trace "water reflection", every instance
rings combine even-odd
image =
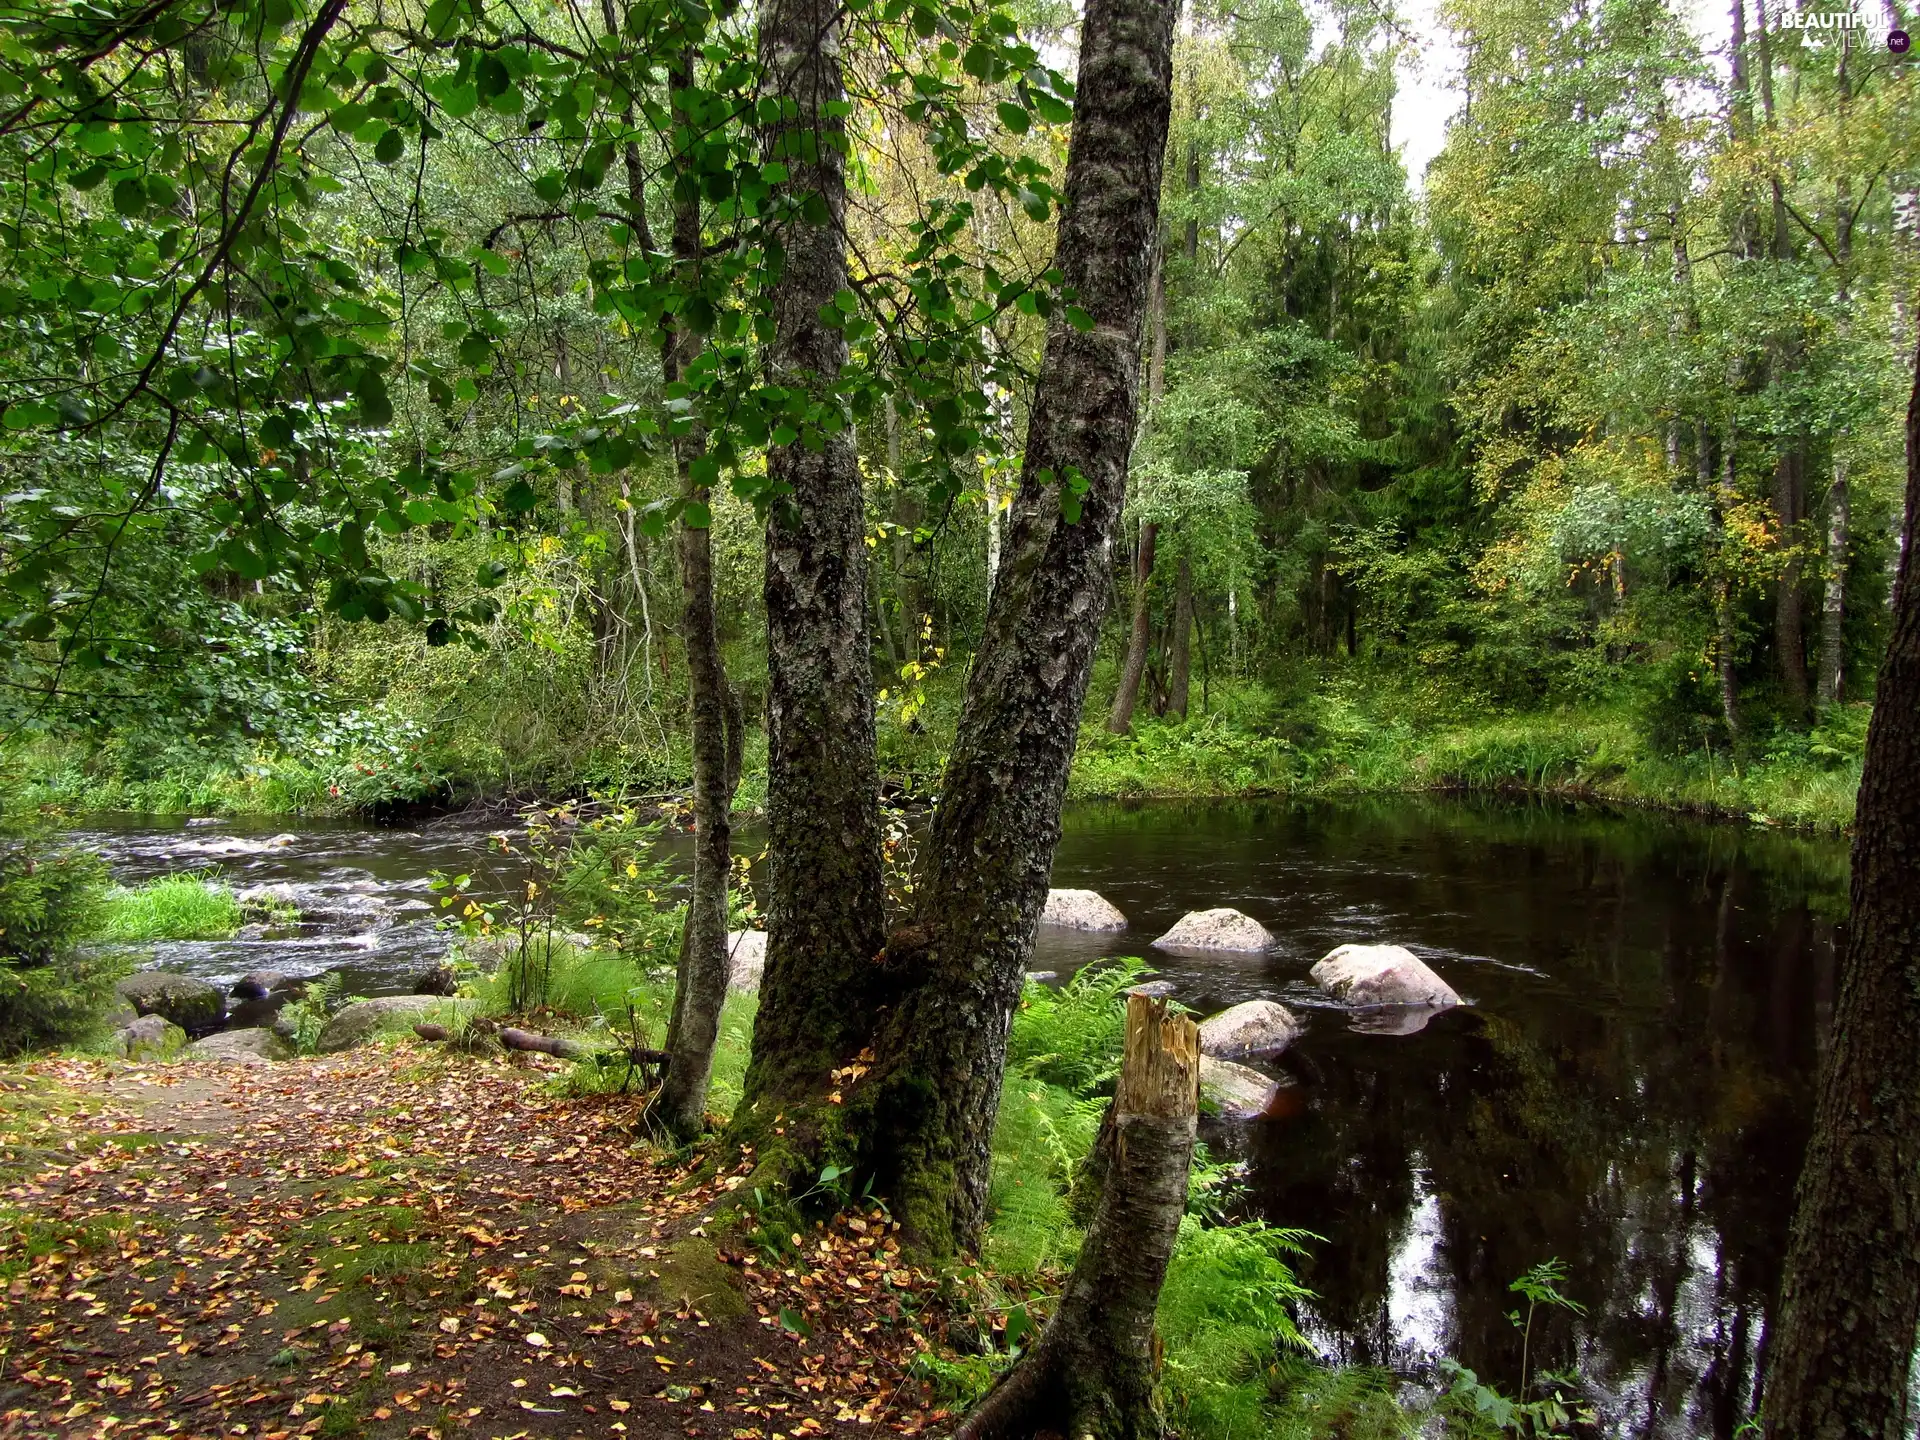
[[[1406,1369],[1444,1352],[1511,1389],[1522,1362],[1508,1281],[1549,1256],[1568,1262],[1567,1292],[1589,1307],[1585,1318],[1549,1314],[1535,1323],[1534,1356],[1576,1367],[1602,1410],[1604,1433],[1658,1437],[1728,1436],[1753,1406],[1810,1104],[1815,1045],[1832,999],[1835,930],[1844,911],[1845,847],[1739,830],[1562,809],[1404,802],[1368,805],[1078,812],[1056,865],[1055,884],[1092,884],[1129,912],[1136,929],[1106,949],[1131,954],[1186,908],[1230,902],[1263,920],[1282,942],[1267,961],[1169,966],[1183,996],[1206,1008],[1261,994],[1317,1004],[1304,970],[1333,944],[1356,940],[1409,944],[1473,1002],[1409,1036],[1358,1033],[1341,1013],[1320,1008],[1281,1067],[1302,1084],[1306,1103],[1295,1117],[1219,1138],[1249,1159],[1252,1211],[1326,1236],[1302,1275],[1320,1296],[1308,1330],[1333,1357]]]

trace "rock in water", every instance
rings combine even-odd
[[[1154,947],[1175,950],[1194,950],[1257,953],[1272,949],[1275,937],[1256,920],[1232,908],[1222,907],[1187,913],[1167,932],[1153,942]]]
[[[1440,1008],[1462,1004],[1460,996],[1426,964],[1405,947],[1348,944],[1336,948],[1312,967],[1311,976],[1323,989],[1353,1005],[1392,1005]]]
[[[274,991],[286,985],[288,978],[284,973],[276,970],[263,969],[250,972],[235,982],[229,991],[233,997],[245,1000],[265,999]]]
[[[1200,1089],[1203,1102],[1209,1103],[1215,1112],[1227,1118],[1249,1119],[1258,1117],[1268,1109],[1280,1087],[1275,1080],[1249,1067],[1218,1059],[1203,1053],[1200,1065]]]
[[[1169,998],[1174,995],[1177,987],[1174,982],[1163,979],[1153,979],[1144,981],[1128,988],[1124,993],[1128,995],[1141,995],[1153,998]]]
[[[452,964],[443,962],[428,968],[415,977],[412,989],[414,995],[449,997],[458,992],[459,978]]]
[[[1049,889],[1040,923],[1071,929],[1096,932],[1116,932],[1126,930],[1128,922],[1126,916],[1096,891],[1082,889]]]
[[[162,971],[142,971],[119,981],[115,988],[117,993],[131,1004],[141,1016],[157,1015],[173,1023],[191,1035],[205,1034],[218,1028],[226,1016],[225,998],[215,986],[193,977]]]
[[[1236,1005],[1205,1020],[1199,1026],[1200,1043],[1203,1054],[1224,1059],[1281,1052],[1297,1038],[1305,1029],[1295,1016],[1283,1006],[1271,1000],[1255,1000]]]
[[[244,1064],[260,1064],[293,1057],[293,1049],[270,1030],[263,1028],[249,1028],[218,1032],[196,1042],[187,1049],[186,1058]]]
[[[358,1001],[346,1006],[331,1018],[318,1038],[316,1049],[319,1053],[330,1053],[347,1049],[369,1042],[382,1033],[408,1031],[415,1024],[424,1021],[452,1025],[478,1011],[478,1001],[409,995]]]
[[[147,1014],[121,1029],[116,1036],[117,1049],[130,1060],[140,1061],[166,1058],[179,1051],[186,1044],[187,1036],[183,1029],[157,1014]]]
[[[760,987],[765,965],[767,939],[765,931],[728,932],[727,941],[729,956],[729,989],[742,993],[756,993]]]

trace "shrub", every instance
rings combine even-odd
[[[97,927],[107,870],[97,855],[49,846],[35,836],[0,837],[0,1054],[12,1054],[80,1039],[94,1027],[126,962],[116,956],[82,950],[81,944]]]

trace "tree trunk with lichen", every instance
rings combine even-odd
[[[885,937],[873,686],[868,632],[864,503],[852,430],[830,390],[848,355],[842,331],[821,324],[818,313],[846,286],[844,122],[834,113],[844,97],[840,58],[845,12],[830,0],[771,0],[761,15],[759,47],[770,95],[794,104],[762,133],[766,158],[789,169],[780,191],[795,207],[780,225],[774,337],[769,357],[777,382],[806,392],[817,408],[815,434],[768,451],[768,472],[778,495],[766,523],[764,592],[768,629],[768,943],[752,1057],[733,1131],[742,1140],[772,1135],[790,1110],[798,1117],[788,1148],[803,1151],[811,1142],[803,1129],[818,1122],[829,1070],[871,1037],[874,1018],[863,998]],[[824,223],[810,223],[796,202],[810,195],[825,207]]]
[[[1920,576],[1915,573],[1915,516],[1920,513],[1920,376],[1916,376],[1908,413],[1906,511],[1893,607],[1893,631],[1879,679],[1860,786],[1852,855],[1851,916],[1828,1049],[1819,1080],[1815,1122],[1801,1174],[1783,1278],[1780,1325],[1766,1380],[1765,1434],[1780,1440],[1894,1440],[1907,1434],[1909,1378],[1920,1307],[1920,1094],[1913,1081],[1914,1056],[1920,1052],[1920,890],[1913,883],[1920,838]]]
[[[1042,1433],[1107,1440],[1135,1440],[1163,1435],[1167,1427],[1157,1400],[1154,1324],[1158,1298],[1185,1208],[1190,1164],[1197,1128],[1199,1050],[1197,1026],[1185,1016],[1168,1014],[1165,1000],[1129,996],[1124,1062],[1106,1125],[1113,1138],[1098,1203],[1072,1275],[1044,1334],[961,1425],[955,1440],[1024,1440]]]
[[[976,1244],[985,1221],[990,1139],[1000,1095],[1008,1026],[1031,954],[1060,828],[1060,815],[1107,591],[1111,547],[1121,514],[1138,402],[1140,352],[1168,123],[1174,0],[1091,0],[1083,22],[1078,100],[1070,145],[1056,262],[1092,324],[1083,332],[1058,315],[1050,322],[1003,563],[976,655],[933,823],[915,919],[890,941],[885,968],[902,990],[884,1015],[866,1075],[846,1094],[847,1121],[862,1138],[865,1162],[916,1244],[937,1253]]]

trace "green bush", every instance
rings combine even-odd
[[[136,943],[166,940],[199,940],[228,938],[239,930],[243,919],[241,907],[230,888],[216,881],[210,873],[192,872],[161,877],[132,888],[114,887],[104,899],[100,937],[114,942]]]
[[[81,943],[96,930],[107,876],[105,864],[94,854],[51,846],[35,836],[0,837],[0,1054],[11,1055],[84,1038],[95,1026],[126,963],[121,956],[84,950]]]

